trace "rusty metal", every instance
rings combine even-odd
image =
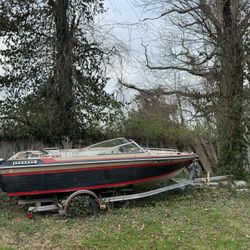
[[[91,196],[92,196],[99,206],[100,209],[101,207],[101,203],[97,195],[93,192],[89,190],[81,190],[77,191],[71,194],[67,199],[68,200],[62,201],[62,208],[60,212],[59,210],[59,213],[65,215],[67,211],[67,209],[69,205],[69,204],[76,196],[85,194]]]

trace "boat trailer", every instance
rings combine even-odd
[[[62,215],[71,216],[69,207],[74,206],[74,202],[76,198],[83,197],[84,199],[85,205],[80,208],[83,209],[87,209],[87,215],[92,215],[96,216],[99,214],[100,210],[104,210],[108,208],[108,204],[121,201],[126,201],[144,198],[148,197],[162,193],[172,190],[179,189],[184,189],[188,186],[199,186],[206,185],[208,186],[216,181],[228,180],[233,177],[229,175],[221,176],[216,176],[210,177],[210,174],[208,173],[206,178],[193,178],[194,173],[191,169],[188,179],[178,178],[172,179],[174,184],[169,185],[158,188],[152,190],[136,193],[115,196],[101,197],[92,191],[88,190],[79,190],[71,194],[65,199],[59,200],[56,198],[47,198],[27,199],[19,200],[18,203],[20,205],[28,205],[27,217],[32,218],[34,213],[38,212],[51,211],[60,212],[58,213]],[[85,214],[86,214],[86,211],[81,211]]]

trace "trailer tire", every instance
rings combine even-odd
[[[100,211],[100,207],[97,201],[93,198],[88,195],[84,194],[81,194],[76,196],[69,202],[65,211],[65,215],[69,217],[87,217],[94,216],[94,217],[98,216]]]

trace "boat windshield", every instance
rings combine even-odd
[[[128,140],[125,138],[116,138],[114,139],[113,139],[105,141],[91,145],[85,148],[86,150],[93,151],[98,151],[98,154],[105,154],[124,153],[136,153],[145,152],[145,150],[132,140]]]
[[[104,141],[94,144],[91,145],[85,148],[91,149],[89,148],[98,148],[96,147],[103,148],[107,148],[114,147],[124,144],[131,142],[125,138],[117,138],[113,139]]]

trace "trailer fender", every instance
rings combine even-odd
[[[67,210],[70,203],[74,198],[80,195],[86,195],[90,197],[92,204],[94,201],[97,205],[99,210],[100,209],[103,209],[103,205],[102,205],[100,200],[97,195],[93,192],[89,190],[80,190],[71,194],[67,199],[62,202],[62,207],[60,211],[60,214],[65,215],[67,214]]]

